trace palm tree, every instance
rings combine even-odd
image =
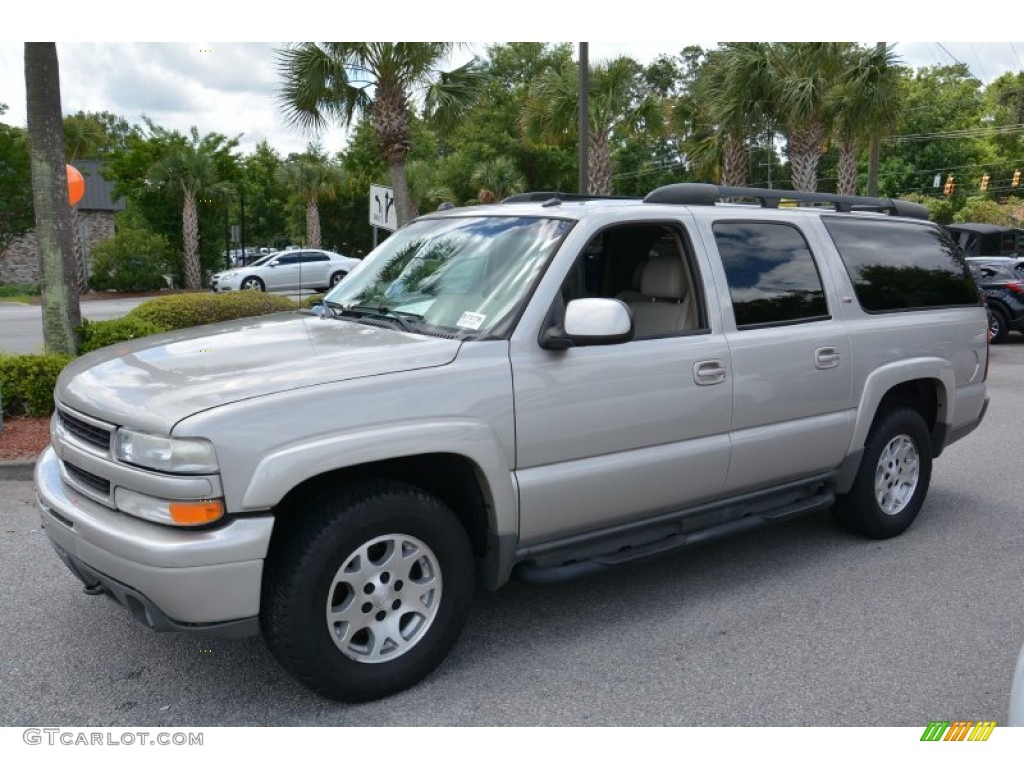
[[[450,72],[442,72],[439,67],[455,49],[455,43],[437,42],[306,42],[278,51],[278,68],[284,82],[279,102],[288,122],[305,130],[321,130],[333,119],[349,127],[358,116],[366,116],[373,126],[379,148],[387,163],[396,201],[397,222],[400,227],[412,217],[412,205],[406,175],[406,161],[412,145],[411,128],[413,100],[422,96],[428,116],[442,124],[450,124],[472,102],[478,78],[474,61]]]
[[[108,138],[103,124],[93,116],[81,112],[64,118],[66,163],[73,165],[77,159],[98,156],[107,142]],[[85,257],[86,253],[78,218],[78,208],[75,204],[72,208],[73,252],[75,268],[74,273],[80,293],[87,291],[89,279]]]
[[[677,107],[674,117],[676,122],[689,122],[694,138],[686,148],[698,167],[711,172],[717,165],[721,184],[728,186],[746,186],[749,161],[749,145],[754,136],[763,135],[765,127],[772,123],[772,77],[768,43],[723,43],[720,49],[709,52],[696,80],[691,98]]]
[[[62,121],[58,58],[55,42],[25,43],[24,61],[27,107],[27,131],[32,178],[33,200],[40,261],[44,344],[46,351],[75,355],[78,343],[76,329],[81,323],[77,281],[72,278],[74,271],[71,208],[67,189],[64,126]]]
[[[189,290],[199,290],[202,286],[202,274],[199,256],[199,223],[197,200],[204,195],[219,196],[223,193],[225,185],[219,177],[215,154],[223,138],[215,134],[200,140],[197,128],[193,126],[191,130],[191,141],[176,141],[168,151],[150,170],[150,179],[152,183],[163,186],[173,195],[181,194],[185,284]]]
[[[589,76],[589,134],[588,193],[599,195],[610,195],[612,171],[611,154],[616,133],[626,134],[644,128],[654,135],[662,130],[664,122],[662,99],[640,92],[638,85],[639,65],[628,57],[620,57],[611,61],[594,65]],[[543,140],[558,142],[575,138],[578,132],[580,102],[577,64],[571,64],[550,70],[532,85],[525,103],[522,121],[527,131]]]
[[[335,199],[341,182],[341,170],[323,158],[312,154],[307,154],[290,160],[278,169],[278,181],[288,188],[291,194],[303,202],[306,209],[306,246],[313,248],[321,248],[321,231],[319,211],[319,203]]]
[[[507,157],[498,157],[478,163],[471,176],[471,182],[478,190],[478,200],[485,203],[500,200],[510,195],[524,191],[527,182],[513,160]]]
[[[427,207],[434,208],[442,202],[454,202],[455,196],[440,178],[440,167],[438,163],[420,159],[409,161],[407,165],[407,173],[413,216],[418,216]]]
[[[839,149],[837,191],[841,194],[855,195],[857,190],[857,154],[864,142],[893,128],[898,118],[902,92],[900,75],[896,68],[900,62],[891,48],[880,45],[876,48],[851,50],[847,68],[835,93],[835,136]]]
[[[808,43],[778,43],[770,47],[768,67],[771,77],[772,103],[787,140],[787,148],[794,190],[814,192],[817,186],[817,168],[835,116],[836,93],[848,68],[848,64],[855,48],[854,44],[839,42],[812,42]]]

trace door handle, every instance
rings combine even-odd
[[[694,366],[694,379],[697,385],[702,386],[707,386],[721,383],[725,381],[727,377],[727,372],[724,361],[714,359],[696,362]]]
[[[828,369],[838,367],[841,358],[838,349],[834,347],[822,347],[815,350],[815,366],[819,369]]]

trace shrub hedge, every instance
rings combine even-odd
[[[128,317],[121,317],[108,320],[98,321],[91,321],[83,318],[83,324],[78,328],[80,341],[79,353],[83,354],[113,344],[162,332],[169,329],[144,319]]]
[[[181,294],[160,297],[144,302],[127,313],[126,317],[150,322],[167,330],[172,330],[238,318],[259,316],[276,312],[295,310],[297,305],[288,297],[252,291],[222,294],[202,293]]]
[[[8,284],[0,284],[0,297],[38,296],[40,293],[41,285],[33,283],[10,283]]]
[[[53,392],[57,378],[61,370],[73,359],[69,356],[56,354],[27,355],[0,355],[0,392],[4,413],[13,415],[46,416],[54,411]]]

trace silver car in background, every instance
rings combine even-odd
[[[248,265],[219,272],[213,275],[211,285],[215,293],[244,290],[267,291],[320,290],[332,287],[342,280],[360,261],[334,252],[318,249],[299,249],[268,254]]]

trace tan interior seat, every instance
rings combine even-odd
[[[664,256],[652,259],[645,265],[641,280],[642,299],[628,302],[634,320],[636,337],[647,337],[675,332],[696,326],[693,311],[688,278],[681,258]]]

